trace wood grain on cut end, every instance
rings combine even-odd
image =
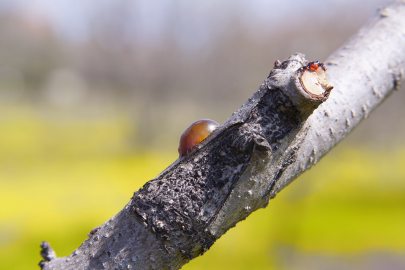
[[[307,66],[303,68],[300,78],[300,82],[304,90],[309,94],[315,99],[320,100],[326,100],[330,93],[334,86],[330,86],[327,80],[325,71],[327,70],[322,63],[316,62],[310,62]]]

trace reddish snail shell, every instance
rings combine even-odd
[[[180,157],[184,157],[192,153],[196,146],[214,131],[219,125],[218,123],[212,120],[208,119],[203,119],[195,122],[190,125],[181,136],[180,140],[180,144],[178,150]]]

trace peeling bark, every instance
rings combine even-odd
[[[207,138],[199,144],[191,154],[180,158],[159,175],[134,194],[130,202],[115,216],[89,233],[89,238],[69,257],[55,258],[48,243],[42,243],[44,260],[39,265],[44,269],[178,269],[190,260],[204,253],[223,234],[254,211],[267,206],[270,199],[302,173],[313,165],[335,145],[340,141],[375,108],[398,87],[405,77],[405,1],[396,1],[388,7],[381,9],[376,16],[341,48],[328,58],[326,64],[328,81],[336,88],[332,90],[323,78],[321,70],[311,68],[311,64],[300,54],[294,54],[282,63],[277,61],[274,68],[255,94],[237,111]],[[321,87],[307,87],[307,83],[319,83]],[[321,72],[314,77],[313,73],[302,76],[307,72]]]

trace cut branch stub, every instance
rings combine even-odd
[[[326,77],[324,64],[318,61],[309,62],[303,61],[297,57],[290,57],[290,62],[285,61],[281,65],[277,60],[274,68],[269,75],[269,78],[275,86],[280,87],[280,83],[285,84],[287,83],[284,81],[280,82],[280,77],[286,77],[286,71],[292,72],[286,68],[285,65],[289,65],[292,67],[297,67],[293,74],[291,74],[289,83],[285,89],[285,93],[291,100],[294,104],[301,112],[301,116],[305,119],[323,102],[328,98],[333,86],[330,86],[326,78]]]
[[[42,267],[45,263],[55,259],[56,258],[56,254],[54,250],[52,248],[48,242],[44,241],[42,241],[40,246],[41,248],[41,255],[44,259],[38,264]]]
[[[334,86],[329,86],[326,76],[324,64],[317,61],[310,63],[306,66],[300,69],[301,71],[300,81],[301,85],[307,93],[313,97],[313,98],[318,99],[322,102],[328,97],[330,93]]]

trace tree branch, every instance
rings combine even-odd
[[[300,54],[295,54],[282,63],[276,62],[275,67],[256,93],[236,112],[206,139],[198,145],[193,153],[177,160],[157,177],[144,185],[118,214],[90,233],[88,239],[68,257],[55,258],[52,248],[46,243],[42,243],[45,261],[40,263],[42,269],[179,269],[191,259],[204,253],[223,234],[254,211],[267,205],[269,200],[298,176],[313,165],[367,116],[374,109],[399,86],[405,75],[405,1],[398,1],[379,11],[377,15],[342,47],[329,57],[324,66],[328,68],[327,76],[334,90],[326,83],[321,63],[309,62]]]

